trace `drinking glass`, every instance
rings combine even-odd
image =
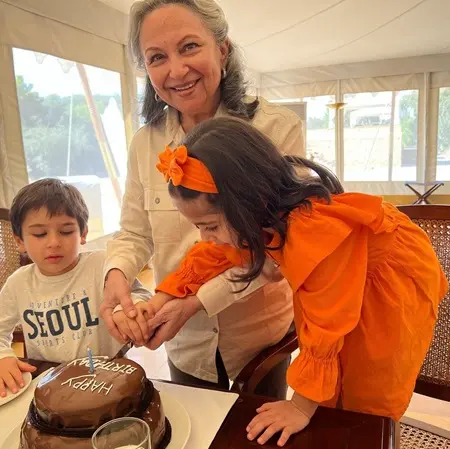
[[[136,418],[127,417],[125,418],[120,418],[109,421],[98,428],[92,437],[92,445],[93,449],[151,449],[150,429],[147,423],[140,419]]]

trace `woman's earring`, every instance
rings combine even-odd
[[[154,98],[156,102],[159,102],[160,100],[160,98],[156,92],[155,93]]]
[[[227,74],[227,72],[225,68],[222,68],[221,75],[222,80],[226,78]]]

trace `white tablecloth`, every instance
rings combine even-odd
[[[154,381],[154,384],[157,389],[168,393],[174,396],[185,408],[191,420],[191,434],[185,449],[208,449],[229,411],[238,398],[238,394],[188,387],[175,384]]]
[[[40,376],[33,380],[27,390],[15,399],[0,407],[0,444],[4,441],[8,435],[16,426],[22,422],[27,412],[34,393],[35,388],[39,381],[46,373],[40,374]]]
[[[166,392],[172,395],[184,406],[191,420],[191,434],[185,449],[208,449],[227,414],[239,396],[233,393],[227,393],[210,390],[200,389],[160,382],[154,382],[155,386],[158,390]],[[16,426],[22,422],[26,414],[36,386],[41,376],[33,381],[29,388],[20,396],[8,403],[0,407],[0,444],[4,441],[6,437]]]

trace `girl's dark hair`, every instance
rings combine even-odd
[[[238,247],[250,249],[251,263],[248,272],[239,278],[239,281],[250,281],[258,277],[264,266],[266,249],[279,249],[285,244],[288,214],[297,207],[312,207],[309,198],[321,198],[329,202],[332,194],[343,193],[343,188],[336,176],[326,168],[306,159],[292,156],[283,156],[266,136],[249,124],[241,120],[232,118],[216,118],[204,122],[192,129],[184,140],[190,156],[203,162],[210,172],[220,194],[204,194],[212,205],[223,212],[230,226],[238,233]],[[188,200],[198,198],[202,193],[169,183],[169,192],[173,196]],[[279,247],[266,247],[263,228],[271,228],[281,235],[281,243]],[[302,177],[297,174],[296,168],[312,170],[316,174]]]

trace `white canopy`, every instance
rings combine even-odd
[[[450,2],[444,0],[303,0],[219,0],[230,24],[231,36],[244,48],[249,67],[258,72],[263,73],[307,67],[323,66],[355,62],[380,60],[450,52]],[[100,0],[126,14],[129,10],[132,0]]]

